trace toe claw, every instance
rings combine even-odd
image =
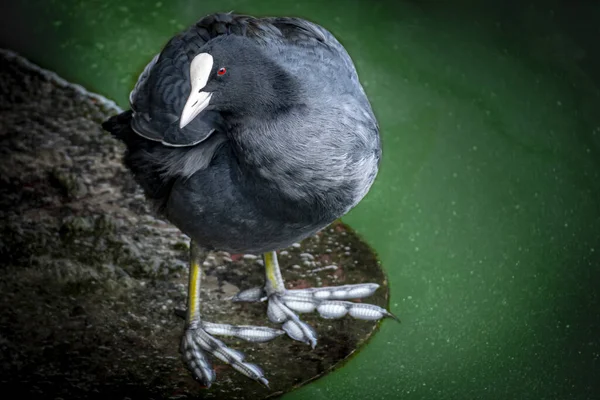
[[[387,315],[386,316],[391,318],[398,322],[399,323],[401,323],[401,320],[394,314],[389,311],[387,311]]]
[[[251,363],[236,362],[231,364],[234,369],[252,379],[268,387],[268,380],[264,376],[262,369],[256,365]]]
[[[259,382],[264,385],[267,389],[270,389],[269,383],[267,379],[263,377],[264,378],[259,378],[258,381]]]

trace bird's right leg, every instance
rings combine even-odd
[[[244,355],[239,351],[229,348],[221,341],[212,335],[234,336],[252,342],[264,342],[286,333],[281,330],[266,327],[248,326],[235,326],[224,324],[218,324],[202,321],[200,314],[200,287],[201,279],[200,256],[200,247],[192,240],[190,244],[190,264],[187,311],[186,316],[186,327],[181,344],[181,351],[186,365],[196,379],[200,381],[203,386],[209,388],[216,378],[215,373],[207,357],[210,354],[231,366],[235,369],[248,377],[268,386],[268,382],[264,376],[262,370],[254,364],[244,362]]]
[[[282,324],[282,328],[292,339],[309,344],[314,348],[317,343],[317,333],[311,326],[302,321],[296,312],[301,313],[316,311],[324,318],[335,319],[349,315],[356,319],[365,320],[377,320],[388,317],[398,320],[394,315],[385,309],[376,305],[347,301],[351,299],[359,299],[371,296],[380,285],[372,283],[364,283],[339,286],[299,289],[286,289],[283,280],[275,252],[268,252],[263,255],[266,275],[266,283],[264,287],[253,288],[244,290],[238,293],[232,300],[240,302],[252,302],[268,300],[267,315],[272,322]]]

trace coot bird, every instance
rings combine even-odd
[[[131,109],[109,119],[102,126],[125,143],[127,149],[124,161],[156,210],[191,238],[189,286],[186,327],[180,347],[187,367],[203,385],[210,386],[216,377],[206,354],[213,355],[247,376],[268,385],[259,366],[245,362],[243,355],[212,336],[229,335],[252,341],[267,341],[285,333],[293,339],[316,346],[316,331],[294,313],[316,311],[324,318],[339,318],[348,314],[357,319],[378,319],[393,315],[378,306],[346,300],[370,296],[379,286],[371,283],[296,290],[285,289],[275,252],[315,233],[346,213],[365,196],[377,174],[381,151],[378,125],[349,55],[331,33],[316,24],[297,18],[257,18],[229,13],[206,16],[187,30],[173,37],[145,68],[130,95]],[[200,265],[203,252],[214,249],[237,253],[262,253],[266,270],[265,287],[245,290],[236,296],[237,301],[268,300],[267,315],[272,322],[281,324],[283,330],[261,327],[218,324],[205,321],[200,316]]]

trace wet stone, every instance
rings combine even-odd
[[[181,361],[179,347],[184,323],[173,310],[185,308],[187,285],[187,253],[189,240],[170,224],[155,217],[143,199],[143,195],[121,163],[123,147],[102,130],[99,124],[117,109],[101,99],[54,78],[15,56],[0,50],[0,290],[0,391],[38,398],[258,399],[276,396],[312,380],[343,364],[376,331],[377,322],[353,320],[350,316],[339,320],[323,320],[316,314],[301,314],[304,321],[315,327],[320,339],[316,349],[283,336],[267,343],[251,344],[240,340],[223,338],[230,346],[245,353],[248,361],[262,366],[272,389],[268,390],[236,372],[216,359],[212,360],[218,378],[210,390],[204,390],[192,378]],[[288,289],[371,282],[382,285],[367,302],[387,307],[388,285],[373,251],[345,225],[336,223],[315,236],[280,252],[279,260]],[[262,261],[255,255],[240,255],[215,252],[205,258],[201,313],[208,322],[278,327],[267,320],[265,303],[231,303],[230,298],[238,291],[264,284]]]

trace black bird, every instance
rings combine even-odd
[[[130,95],[131,109],[109,119],[102,126],[126,144],[125,163],[157,211],[190,237],[190,271],[186,330],[183,336],[181,350],[186,364],[197,379],[209,387],[216,377],[205,353],[212,354],[247,376],[264,384],[268,383],[259,367],[244,361],[243,354],[228,347],[212,335],[230,335],[253,341],[267,341],[285,333],[293,339],[315,346],[318,338],[314,329],[300,320],[296,313],[316,310],[325,318],[339,318],[347,314],[360,319],[378,319],[392,315],[384,309],[373,305],[345,300],[370,296],[377,288],[377,284],[361,284],[298,290],[285,290],[275,252],[315,233],[346,213],[366,195],[377,174],[381,153],[378,125],[349,54],[330,32],[318,25],[298,18],[259,18],[230,14],[213,14],[205,17],[188,29],[172,38],[144,70]],[[199,310],[200,258],[203,251],[212,249],[238,253],[262,253],[266,269],[266,287],[245,290],[236,296],[236,301],[257,301],[268,298],[268,319],[281,324],[283,330],[261,327],[214,324],[201,319]]]

